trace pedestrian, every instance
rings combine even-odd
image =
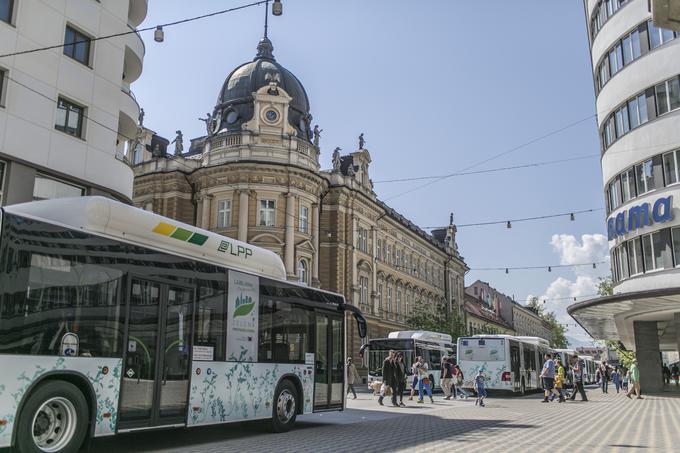
[[[359,382],[361,378],[355,366],[351,357],[347,357],[347,368],[348,396],[350,391],[353,395],[353,399],[357,399],[357,395],[354,388],[354,384]]]
[[[403,402],[403,394],[405,390],[406,380],[406,369],[404,361],[404,356],[402,352],[397,353],[395,372],[396,378],[396,391],[398,394],[399,402],[399,406],[404,407],[406,406]]]
[[[477,396],[475,404],[483,407],[485,406],[484,399],[487,395],[485,388],[485,377],[483,373],[482,369],[480,369],[474,380],[474,388],[476,392]]]
[[[418,403],[423,403],[423,394],[424,390],[428,395],[430,399],[431,403],[434,403],[430,386],[431,384],[429,377],[429,367],[427,363],[419,356],[416,361],[414,365],[415,373],[418,377],[418,388],[419,396]]]
[[[623,374],[623,379],[621,383],[621,388],[622,388],[624,392],[628,393],[628,380],[630,376],[630,370],[628,370],[625,372],[624,373],[622,369],[621,371]]]
[[[459,365],[455,363],[454,368],[456,373],[456,377],[457,391],[460,399],[467,399],[469,396],[468,392],[463,388],[464,380],[464,375]]]
[[[575,355],[572,359],[572,372],[574,387],[570,400],[574,402],[577,392],[581,394],[581,401],[585,402],[588,401],[585,390],[583,384],[583,380],[584,376],[583,372],[584,364],[582,360]]]
[[[597,373],[598,379],[601,389],[604,394],[608,393],[608,383],[610,376],[608,367],[606,361],[603,361],[598,368]]]
[[[544,391],[544,398],[542,402],[546,403],[551,401],[549,398],[553,395],[552,399],[554,399],[554,395],[559,396],[559,395],[555,389],[554,380],[555,382],[555,366],[554,362],[550,353],[545,353],[544,357],[545,361],[541,372],[539,377],[542,379],[542,383]]]
[[[672,366],[671,371],[671,373],[676,382],[676,385],[680,385],[680,368],[678,365],[678,363],[676,363]]]
[[[456,367],[455,360],[453,357],[449,357],[448,361],[451,371],[451,393],[454,400],[458,397],[458,390],[457,388],[458,384],[457,375],[458,377],[458,371]]]
[[[611,376],[613,384],[614,383],[616,390],[617,394],[619,393],[621,386],[621,375],[620,368],[616,367],[612,373]]]
[[[393,406],[399,407],[396,401],[396,396],[395,385],[396,380],[395,371],[395,350],[390,350],[386,359],[384,360],[382,370],[383,383],[381,387],[381,391],[378,402],[382,406],[384,397],[387,393],[391,392]]]
[[[563,388],[566,379],[565,374],[565,370],[561,363],[560,359],[556,357],[555,362],[556,369],[555,382],[555,387],[559,394],[559,402],[561,403],[565,401],[564,389]]]
[[[440,384],[444,395],[444,400],[451,400],[451,390],[452,374],[452,370],[451,365],[448,360],[448,357],[444,356],[442,359],[441,366]]]
[[[670,384],[671,372],[670,368],[664,363],[662,367],[662,371],[663,377],[665,384]]]
[[[630,390],[626,394],[627,398],[631,398],[631,393],[636,393],[636,399],[642,399],[640,389],[640,377],[639,372],[638,363],[637,359],[634,359],[630,368],[629,373],[629,379],[631,386]]]

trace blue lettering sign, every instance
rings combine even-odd
[[[652,211],[652,215],[654,222],[660,223],[672,220],[671,196],[666,197],[658,199],[654,204]],[[663,213],[659,212],[663,209]]]
[[[673,216],[672,209],[672,196],[657,199],[652,206],[650,216],[650,203],[644,203],[619,212],[616,216],[610,217],[607,221],[608,240],[612,240],[619,236],[623,236],[627,233],[652,224],[652,222],[657,223],[663,223],[672,220]]]

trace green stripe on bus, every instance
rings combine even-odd
[[[201,246],[207,241],[208,238],[209,237],[198,233],[193,233],[193,235],[189,238],[188,242],[191,243]]]
[[[184,241],[187,241],[192,234],[192,232],[188,230],[181,228],[177,228],[177,229],[170,237]]]

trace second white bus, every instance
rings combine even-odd
[[[535,337],[519,337],[507,335],[477,335],[458,338],[458,361],[464,376],[463,388],[473,388],[475,377],[481,369],[486,377],[485,381],[487,389],[523,394],[541,389],[541,385],[539,377],[543,361],[544,353],[552,352],[546,339]]]

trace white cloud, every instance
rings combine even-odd
[[[603,268],[608,269],[610,265],[606,264],[594,269],[590,266],[582,266],[571,268],[575,276],[574,281],[560,276],[550,284],[539,298],[540,302],[546,299],[545,310],[554,312],[559,322],[567,325],[567,336],[575,342],[582,343],[592,343],[592,339],[567,313],[567,307],[577,301],[593,297],[597,290],[598,276],[603,274]],[[554,234],[550,242],[555,252],[559,254],[560,264],[568,265],[572,264],[593,263],[608,260],[608,245],[606,237],[600,234],[582,234],[580,242],[574,235],[562,234]]]
[[[560,257],[560,264],[569,265],[573,264],[594,263],[608,259],[608,245],[607,238],[601,234],[582,234],[580,243],[574,235],[564,234],[553,234],[551,241],[554,251],[558,253]]]

